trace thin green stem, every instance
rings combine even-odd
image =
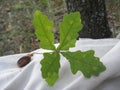
[[[49,52],[34,52],[30,54],[38,54],[51,53],[56,52],[60,53],[64,52],[68,52],[68,50],[63,50],[65,51],[61,50],[63,51],[57,50]]]

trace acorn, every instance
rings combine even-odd
[[[17,62],[18,67],[22,67],[21,68],[25,66],[29,63],[30,63],[31,59],[32,55],[33,57],[33,52],[32,54],[29,54],[20,58]]]

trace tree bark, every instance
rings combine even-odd
[[[68,13],[78,11],[80,12],[83,25],[83,27],[82,31],[79,32],[79,37],[84,38],[91,38],[95,39],[102,38],[107,38],[111,37],[112,33],[109,28],[108,22],[107,19],[106,9],[105,4],[105,0],[66,0],[66,4],[68,12]]]

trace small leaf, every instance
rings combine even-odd
[[[78,32],[81,30],[82,26],[80,17],[80,13],[78,12],[74,12],[76,13],[72,13],[64,15],[64,19],[62,23],[61,21],[59,28],[60,26],[60,45],[58,46],[58,50],[67,50],[71,47],[74,47],[75,45],[76,39],[78,36]]]
[[[68,59],[70,63],[71,69],[73,74],[77,73],[78,70],[80,70],[83,74],[85,77],[89,78],[93,75],[97,76],[106,69],[102,62],[99,61],[99,58],[95,57],[94,55],[94,51],[92,50],[88,50],[90,51],[83,52],[79,51],[73,52],[62,52],[62,55]]]
[[[36,11],[34,15],[34,18],[33,23],[36,29],[35,33],[37,37],[40,41],[40,47],[45,49],[54,50],[55,50],[54,41],[54,36],[52,32],[53,25],[53,21],[48,20],[47,16],[40,12],[41,11]]]
[[[60,63],[59,60],[60,62],[60,57],[59,53],[55,52],[51,53],[53,54],[45,53],[43,54],[44,56],[43,60],[41,62],[42,68],[41,69],[43,78],[45,79],[47,83],[51,86],[56,82],[59,76],[58,74],[59,74]]]

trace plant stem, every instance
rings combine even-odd
[[[40,52],[34,52],[30,54],[41,54],[48,53],[52,53],[56,51],[51,51],[52,52],[42,52],[38,53]],[[69,50],[64,50],[66,51],[58,51],[56,52],[61,52],[59,53],[63,52],[67,52]]]

